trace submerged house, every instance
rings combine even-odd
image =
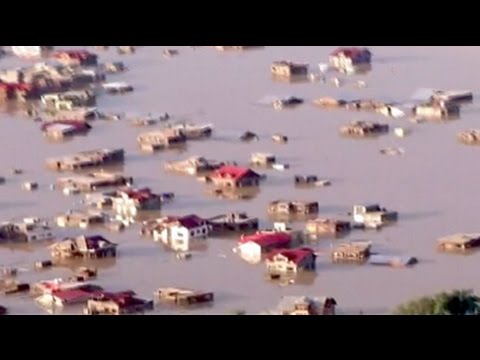
[[[188,251],[197,245],[204,245],[207,238],[210,232],[211,228],[207,221],[195,215],[190,215],[182,217],[174,217],[166,218],[153,232],[154,241],[161,241],[176,251]]]
[[[316,256],[313,250],[308,248],[301,248],[297,249],[284,249],[272,251],[267,257],[266,263],[267,271],[270,276],[294,275],[301,271],[315,271],[316,267]]]
[[[103,225],[108,222],[108,218],[107,214],[99,212],[81,211],[70,211],[55,218],[55,221],[58,227],[64,228],[71,227],[78,227],[84,229],[94,226]]]
[[[183,132],[179,130],[173,129],[165,129],[163,130],[158,130],[145,133],[138,136],[137,140],[142,150],[151,152],[164,149],[173,148],[186,145],[187,138]]]
[[[251,231],[257,231],[259,227],[259,218],[250,217],[245,213],[229,213],[227,214],[221,215],[210,218],[207,220],[211,228],[212,234],[219,235],[229,233],[241,232],[245,233]]]
[[[340,220],[320,218],[307,221],[305,228],[306,232],[311,235],[334,234],[350,232],[351,226],[350,222]]]
[[[441,238],[438,241],[438,246],[440,250],[445,251],[464,251],[479,247],[480,247],[480,236],[479,232],[474,234],[457,234]]]
[[[214,300],[214,296],[213,292],[193,291],[195,290],[172,288],[160,288],[155,293],[159,300],[181,306],[190,306],[195,305],[212,303]]]
[[[213,184],[218,187],[241,188],[258,187],[260,183],[261,176],[252,170],[251,169],[235,166],[231,166],[225,165],[215,171],[210,177]]]
[[[41,295],[35,299],[35,302],[45,308],[65,307],[71,305],[85,304],[91,299],[99,294],[101,294],[103,290],[101,287],[85,284],[76,288],[61,290],[57,290]]]
[[[270,203],[268,207],[268,213],[271,215],[306,215],[317,214],[319,210],[319,206],[318,202],[294,201],[290,201],[278,200]]]
[[[139,298],[136,295],[133,291],[123,291],[125,292],[109,293],[104,292],[93,297],[93,299],[88,300],[87,305],[83,312],[88,315],[122,315],[140,313],[154,309],[154,305],[153,301]]]
[[[52,53],[52,57],[57,60],[63,63],[70,65],[92,66],[93,67],[98,65],[98,55],[97,55],[86,50],[59,50]]]
[[[125,154],[123,149],[99,149],[101,150],[96,150],[81,152],[74,155],[70,155],[54,158],[50,158],[46,160],[47,167],[53,170],[68,171],[76,171],[91,168],[123,163]]]
[[[48,122],[42,125],[41,129],[47,137],[55,139],[61,139],[78,135],[86,134],[92,127],[85,122],[81,121],[51,121],[53,122]]]
[[[304,64],[296,63],[288,61],[275,61],[271,66],[271,72],[273,76],[291,78],[289,77],[293,77],[308,76],[308,65]]]
[[[97,236],[81,236],[74,238],[68,238],[58,243],[51,246],[51,253],[53,258],[69,259],[76,258],[101,258],[116,257],[117,251],[117,244],[113,243],[101,236],[95,235]]]
[[[343,243],[334,248],[332,252],[332,258],[334,262],[338,261],[340,262],[347,261],[358,262],[362,262],[367,261],[370,255],[371,245],[371,242],[366,242],[354,241],[356,242]]]
[[[189,158],[185,160],[174,162],[169,162],[165,164],[164,168],[168,171],[172,171],[189,175],[195,175],[209,173],[218,169],[225,165],[225,163],[209,160],[203,157],[198,156],[194,156]]]
[[[55,239],[55,235],[51,229],[47,226],[36,222],[33,223],[26,221],[22,222],[8,222],[0,224],[0,243],[7,242],[16,242],[25,243],[43,241],[50,241]]]
[[[389,124],[384,124],[362,121],[354,121],[350,123],[341,127],[340,130],[340,134],[344,136],[361,137],[373,136],[378,135],[385,134],[389,132]]]
[[[398,212],[394,211],[390,211],[386,209],[377,204],[370,205],[358,205],[354,206],[353,211],[353,218],[354,222],[367,225],[372,224],[378,224],[382,225],[386,223],[396,222],[398,219]]]
[[[427,103],[414,107],[413,111],[416,116],[434,119],[441,119],[458,118],[460,115],[460,106],[454,102],[438,101],[432,101]]]
[[[253,235],[243,236],[241,238],[237,251],[242,258],[247,261],[252,263],[256,263],[261,261],[263,255],[265,255],[276,249],[283,249],[290,248],[294,242],[292,235],[284,232],[273,232],[271,233],[257,233]]]
[[[326,297],[313,298],[302,296],[303,297],[287,296],[282,298],[274,314],[283,315],[335,315],[335,311],[337,303],[334,298]]]
[[[329,62],[330,66],[340,70],[345,70],[354,69],[363,65],[370,65],[372,60],[372,54],[369,49],[352,47],[350,48],[339,48],[332,52],[329,57]]]
[[[113,204],[113,210],[119,214],[130,215],[136,216],[138,212],[145,211],[160,210],[162,205],[162,196],[159,194],[153,193],[150,188],[135,189],[131,188],[125,188],[118,191],[116,196],[112,198]]]
[[[60,177],[56,182],[56,187],[62,190],[68,188],[73,188],[83,192],[92,192],[104,188],[133,185],[133,178],[119,174],[104,172],[95,172],[84,176]]]

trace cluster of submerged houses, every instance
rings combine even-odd
[[[354,206],[349,218],[342,219],[319,217],[320,207],[317,201],[281,200],[270,201],[265,210],[275,225],[270,229],[260,229],[260,220],[245,213],[230,213],[204,218],[195,214],[179,216],[160,216],[157,212],[176,197],[173,193],[156,193],[149,188],[135,188],[132,177],[104,170],[123,164],[126,152],[122,149],[97,149],[45,160],[46,166],[53,171],[75,173],[59,178],[54,187],[67,195],[84,194],[86,209],[65,212],[53,220],[57,227],[95,228],[99,226],[123,231],[126,217],[141,224],[141,234],[177,253],[178,258],[189,259],[192,251],[202,251],[208,247],[208,239],[214,237],[234,237],[238,241],[233,251],[248,263],[264,263],[267,279],[292,283],[300,273],[316,273],[319,253],[310,246],[313,239],[341,238],[353,231],[379,228],[396,223],[399,215],[376,204]],[[14,53],[23,56],[46,56],[46,61],[28,68],[0,72],[0,98],[6,101],[39,100],[44,111],[54,114],[40,126],[47,137],[56,139],[86,133],[91,129],[90,120],[108,117],[95,109],[97,90],[94,85],[105,80],[105,75],[126,70],[122,63],[99,64],[98,56],[88,51],[56,51],[49,47],[15,47]],[[122,314],[143,312],[154,309],[156,301],[140,299],[133,291],[109,292],[89,282],[98,275],[95,269],[83,268],[73,278],[42,281],[31,286],[13,279],[13,270],[0,284],[5,295],[28,292],[35,296],[35,302],[52,311],[74,305],[83,305],[85,314]],[[275,154],[253,153],[246,167],[235,162],[219,161],[198,156],[164,164],[165,171],[197,177],[210,185],[216,196],[242,198],[243,191],[257,190],[266,176],[256,172],[253,168],[286,170],[289,166],[278,164]],[[67,237],[50,246],[51,260],[37,263],[35,267],[43,269],[73,260],[116,258],[119,246],[100,235]],[[137,141],[141,150],[151,152],[186,146],[187,141],[206,139],[213,135],[213,126],[178,123],[138,135]],[[353,263],[399,267],[413,266],[418,260],[414,257],[376,253],[372,243],[367,241],[339,241],[328,254],[333,263]],[[429,100],[410,109],[413,116],[444,119],[459,116],[461,104],[472,100],[473,94],[463,91],[433,91]],[[0,224],[0,242],[20,242],[55,241],[57,237],[48,223],[39,219],[25,219]],[[335,315],[336,301],[332,298],[285,297],[271,314],[296,315]],[[372,54],[367,48],[340,48],[331,53],[325,72],[330,70],[351,73],[371,70]],[[328,98],[314,100],[316,106],[375,112],[391,117],[401,117],[408,113],[401,105],[372,100],[345,100]],[[158,302],[187,306],[213,303],[214,293],[174,288],[161,288],[153,293]],[[378,136],[390,132],[389,124],[364,121],[354,121],[340,128],[340,134],[352,137]],[[480,234],[462,234],[439,239],[438,248],[444,251],[466,251],[480,245]],[[278,60],[271,65],[271,73],[275,78],[298,79],[309,77],[309,65]],[[313,175],[294,175],[292,184],[297,187],[328,186],[330,182]],[[480,143],[480,130],[472,130],[458,135],[460,141],[471,144]],[[106,92],[121,93],[133,90],[127,83],[109,83],[102,86]],[[303,104],[303,99],[290,97],[274,101],[274,107],[281,108]],[[215,47],[220,51],[243,51],[251,47]],[[289,138],[277,133],[271,138],[278,143],[287,143]],[[135,47],[117,47],[120,54],[135,53]],[[303,229],[291,228],[286,223],[304,222]],[[258,138],[254,133],[246,133],[243,140],[248,141]],[[141,221],[143,213],[150,213],[149,220]],[[7,311],[0,306],[0,314]]]

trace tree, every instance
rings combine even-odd
[[[475,295],[471,290],[456,290],[449,293],[443,292],[430,297],[423,297],[409,302],[400,306],[396,309],[395,314],[400,315],[480,315],[480,298]]]

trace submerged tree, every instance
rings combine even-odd
[[[449,293],[445,292],[429,297],[423,297],[409,302],[400,306],[396,309],[395,314],[400,315],[480,315],[480,298],[475,295],[471,290],[456,290]]]

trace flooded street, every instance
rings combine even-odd
[[[6,112],[0,113],[0,175],[7,179],[0,187],[0,219],[6,221],[31,216],[52,217],[71,209],[81,209],[81,196],[66,196],[49,188],[61,174],[46,169],[45,158],[100,148],[125,148],[124,175],[133,176],[137,187],[151,187],[156,193],[175,192],[176,199],[162,208],[162,215],[196,215],[207,218],[228,212],[244,211],[262,220],[262,227],[269,226],[267,207],[272,200],[311,200],[319,202],[321,217],[345,217],[355,204],[376,203],[399,212],[399,223],[376,231],[352,231],[347,240],[372,240],[373,250],[418,257],[420,264],[410,269],[332,264],[328,252],[336,240],[320,240],[310,245],[320,251],[316,276],[310,281],[284,287],[265,281],[265,264],[249,265],[232,252],[237,240],[209,238],[207,251],[194,253],[191,261],[180,261],[161,245],[139,235],[139,224],[132,226],[122,233],[94,230],[54,229],[61,236],[99,233],[119,245],[117,259],[99,264],[99,278],[93,282],[111,290],[134,290],[141,297],[150,298],[159,287],[182,287],[215,292],[215,306],[188,312],[194,314],[224,314],[240,308],[251,314],[275,307],[282,295],[330,296],[338,301],[338,313],[382,314],[391,312],[395,306],[412,298],[445,290],[466,288],[480,291],[475,275],[480,269],[480,253],[468,256],[440,254],[436,248],[437,238],[459,232],[480,232],[480,205],[474,201],[480,177],[475,168],[480,152],[480,147],[460,145],[455,139],[458,132],[479,127],[479,113],[477,103],[462,108],[461,119],[450,122],[413,124],[406,119],[396,120],[369,113],[319,109],[311,104],[312,100],[324,96],[407,101],[417,88],[470,89],[476,97],[480,92],[480,75],[476,68],[480,47],[372,47],[373,71],[363,76],[341,76],[347,83],[343,87],[311,82],[293,84],[274,82],[269,74],[272,61],[285,59],[311,64],[314,71],[318,62],[326,62],[333,47],[271,47],[238,53],[218,52],[210,47],[197,48],[179,47],[179,55],[168,59],[162,56],[163,47],[141,47],[135,55],[120,56],[113,50],[98,53],[101,61],[122,60],[130,70],[126,73],[108,76],[108,81],[125,81],[136,87],[133,93],[119,96],[103,95],[96,98],[99,110],[131,114],[168,113],[180,120],[214,124],[215,132],[212,140],[188,142],[185,152],[164,151],[153,154],[141,153],[136,140],[137,135],[157,127],[134,127],[127,121],[95,121],[89,134],[64,143],[51,143],[43,136],[38,124],[20,114]],[[166,162],[185,159],[195,155],[247,165],[251,154],[257,152],[274,153],[279,163],[290,163],[291,169],[284,171],[258,170],[268,176],[256,198],[250,201],[221,200],[206,194],[206,185],[193,178],[166,172],[163,167]],[[372,140],[354,140],[338,136],[339,127],[353,120],[376,121],[413,129],[407,138],[397,138],[391,133]],[[46,244],[21,247],[0,246],[0,266],[31,267],[34,262],[51,258]],[[45,314],[29,295],[0,297],[0,302],[13,314]],[[270,107],[258,105],[257,101],[267,95],[293,95],[306,99],[306,104],[292,110],[276,111]],[[332,181],[331,188],[295,189],[293,175],[314,174]],[[59,267],[42,272],[26,272],[20,278],[27,282],[71,276],[71,269]],[[402,147],[406,154],[397,157],[383,156],[378,151],[387,147]],[[242,143],[237,138],[248,129],[259,135],[260,142]],[[0,68],[8,68],[29,62],[10,57],[0,60]],[[270,138],[275,132],[289,136],[288,145],[275,144]],[[24,181],[38,181],[39,191],[31,192],[21,190]],[[366,80],[368,88],[356,89],[348,84],[357,79]],[[157,306],[153,314],[177,313],[167,306]],[[23,169],[23,175],[9,175],[12,167]]]

